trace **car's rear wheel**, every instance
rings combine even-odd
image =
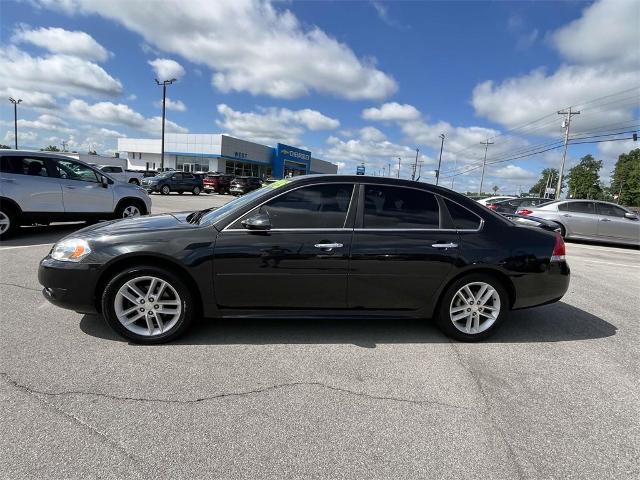
[[[192,189],[192,194],[197,196],[198,195],[199,195],[201,190],[200,187],[196,186]]]
[[[0,239],[4,239],[7,238],[14,233],[19,226],[18,216],[14,212],[13,210],[2,205],[0,208]]]
[[[164,195],[169,195],[171,190],[169,186],[168,185],[164,185],[161,189],[161,194]]]
[[[509,299],[505,288],[497,278],[486,274],[471,274],[457,280],[447,288],[440,301],[437,322],[442,331],[447,335],[460,341],[477,341],[489,337],[507,317],[509,306]]]
[[[130,267],[110,280],[104,291],[102,299],[102,311],[107,322],[117,333],[136,343],[154,344],[167,342],[173,340],[186,331],[191,324],[195,307],[193,297],[184,282],[176,275],[171,272],[151,266]]]

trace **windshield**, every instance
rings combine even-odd
[[[273,190],[270,185],[251,192],[235,199],[223,206],[209,212],[201,219],[200,223],[203,224],[211,223],[220,220],[237,209],[241,208],[246,205],[259,198],[268,194]]]

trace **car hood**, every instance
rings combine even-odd
[[[198,225],[188,223],[186,219],[191,212],[178,212],[180,213],[161,214],[114,220],[105,222],[100,222],[80,230],[71,235],[74,237],[97,237],[136,233],[155,232],[165,230],[188,229],[196,229]]]

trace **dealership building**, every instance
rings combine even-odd
[[[299,175],[315,173],[326,174],[337,173],[337,165],[329,162],[313,158],[310,151],[279,143],[274,147],[235,138],[224,134],[183,134],[171,133],[165,135],[165,146],[164,167],[189,172],[221,172],[241,176],[251,176],[281,178],[291,175]],[[153,170],[160,168],[161,150],[161,139],[118,138],[118,149],[121,157],[126,157],[128,168],[139,170]]]

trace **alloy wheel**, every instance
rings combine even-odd
[[[490,284],[483,282],[471,282],[461,287],[454,295],[450,305],[449,312],[450,319],[454,326],[460,331],[467,334],[477,334],[483,332],[491,327],[495,323],[499,316],[501,307],[500,297],[497,291]]]
[[[0,210],[0,235],[1,235],[8,231],[11,225],[10,219],[8,215]]]
[[[140,210],[137,206],[131,205],[126,207],[123,211],[122,217],[125,218],[132,217],[136,217],[141,215],[141,211]]]
[[[143,336],[156,336],[170,331],[177,323],[182,313],[182,301],[175,288],[168,281],[152,276],[140,276],[125,282],[116,293],[114,301],[114,308],[116,316],[121,324],[132,333]]]

